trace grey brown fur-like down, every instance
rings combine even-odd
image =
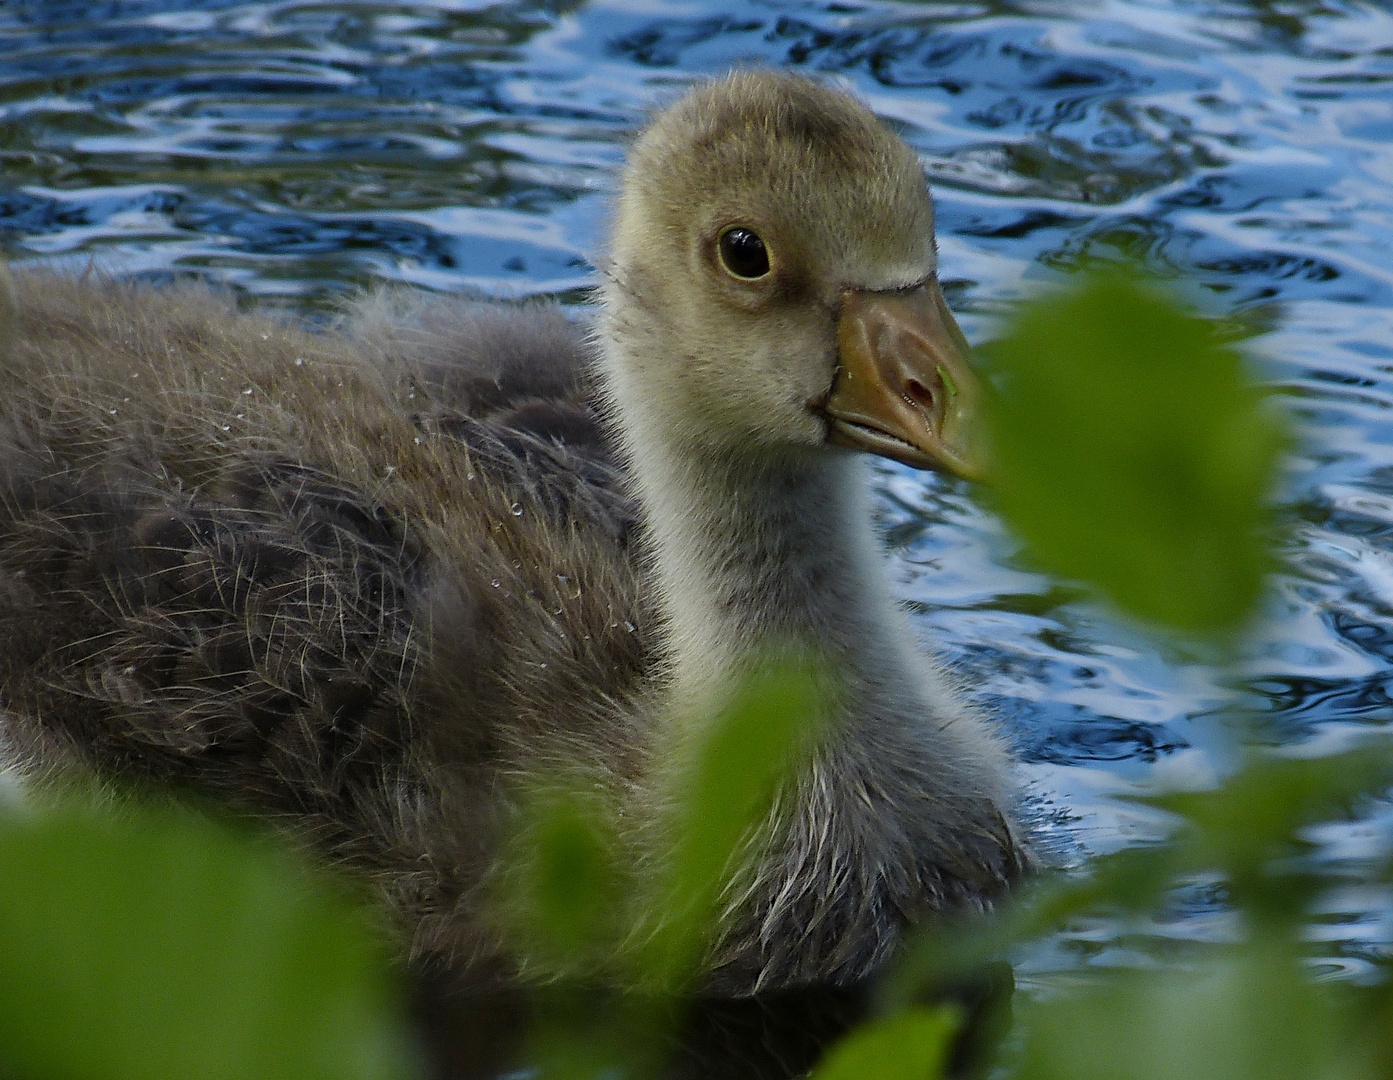
[[[532,350],[515,354],[511,385],[484,369],[474,335],[424,332],[384,348],[367,331],[317,335],[236,310],[229,299],[196,287],[158,293],[110,281],[18,274],[19,319],[0,366],[0,685],[12,752],[31,777],[79,764],[106,778],[180,786],[287,820],[333,860],[370,875],[395,909],[415,951],[462,962],[497,951],[475,897],[509,806],[505,781],[581,754],[598,768],[628,769],[635,738],[608,715],[613,702],[634,700],[647,666],[640,583],[626,556],[633,509],[580,384],[541,379],[533,395],[525,367],[535,351],[581,368],[579,334],[551,308],[486,311],[473,327],[506,322]],[[585,425],[581,449],[552,437],[553,421],[568,434]],[[569,701],[564,727],[546,703]],[[467,392],[468,380],[486,381],[493,396]],[[508,423],[521,410],[534,420],[528,431]]]
[[[488,913],[503,842],[528,791],[555,776],[584,780],[620,822],[626,860],[641,875],[664,864],[663,797],[671,765],[772,643],[810,643],[828,677],[827,730],[811,760],[781,788],[778,805],[724,894],[725,919],[705,961],[704,989],[729,996],[863,978],[883,963],[905,925],[932,912],[987,906],[1030,862],[1013,820],[1009,761],[987,723],[918,650],[881,570],[861,455],[833,447],[807,402],[826,390],[837,364],[836,307],[847,282],[893,291],[933,273],[932,208],[914,157],[855,101],[802,79],[747,73],[698,89],[658,119],[636,145],[621,199],[593,342],[552,307],[485,307],[400,291],[365,298],[336,330],[313,334],[196,287],[149,291],[111,281],[18,272],[0,333],[0,689],[11,752],[34,783],[73,770],[199,792],[286,824],[376,888],[412,955],[527,979],[552,973]],[[727,279],[710,253],[731,206],[769,238],[788,277],[771,288]],[[697,160],[727,164],[711,173],[667,165]]]

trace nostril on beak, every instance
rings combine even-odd
[[[905,397],[912,403],[922,409],[932,417],[937,415],[938,410],[939,396],[934,389],[926,386],[917,379],[910,378],[906,381],[904,391]]]

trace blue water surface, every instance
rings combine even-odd
[[[1240,314],[1270,329],[1254,346],[1262,368],[1309,431],[1284,497],[1295,528],[1277,590],[1242,672],[1272,742],[1305,753],[1327,753],[1393,717],[1393,17],[1386,5],[1356,0],[1100,0],[1084,3],[672,0],[327,2],[9,0],[0,6],[0,249],[7,258],[100,265],[150,279],[199,274],[278,305],[314,314],[346,291],[383,279],[509,297],[547,293],[577,303],[592,284],[616,168],[633,129],[692,80],[745,62],[792,67],[844,80],[917,149],[937,192],[945,287],[971,339],[985,338],[1008,303],[1090,256],[1122,253],[1193,282],[1210,310]],[[1158,838],[1166,824],[1118,797],[1157,785],[1211,785],[1234,761],[1224,714],[1234,699],[1205,657],[1149,641],[1060,584],[1019,566],[1013,542],[964,485],[886,464],[878,466],[879,510],[901,590],[927,642],[967,679],[1016,740],[1040,833],[1062,863]],[[1393,943],[1393,905],[1384,890],[1358,883],[1360,869],[1393,853],[1393,810],[1379,802],[1359,817],[1311,833],[1332,884],[1311,924],[1333,974],[1362,978]],[[1021,984],[1037,988],[1092,966],[1150,963],[1187,943],[1233,932],[1218,890],[1199,882],[1149,924],[1081,923],[1020,960]]]

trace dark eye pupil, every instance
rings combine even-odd
[[[770,267],[767,250],[761,238],[751,230],[737,227],[725,230],[719,238],[720,255],[725,266],[734,275],[743,278],[759,278],[768,273]]]

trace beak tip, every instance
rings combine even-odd
[[[960,465],[954,470],[955,475],[970,482],[981,484],[987,483],[991,475],[985,464],[979,460],[974,460]]]
[[[990,475],[989,463],[984,455],[975,447],[967,447],[960,451],[946,448],[938,455],[938,460],[931,467],[974,483],[986,483]]]

